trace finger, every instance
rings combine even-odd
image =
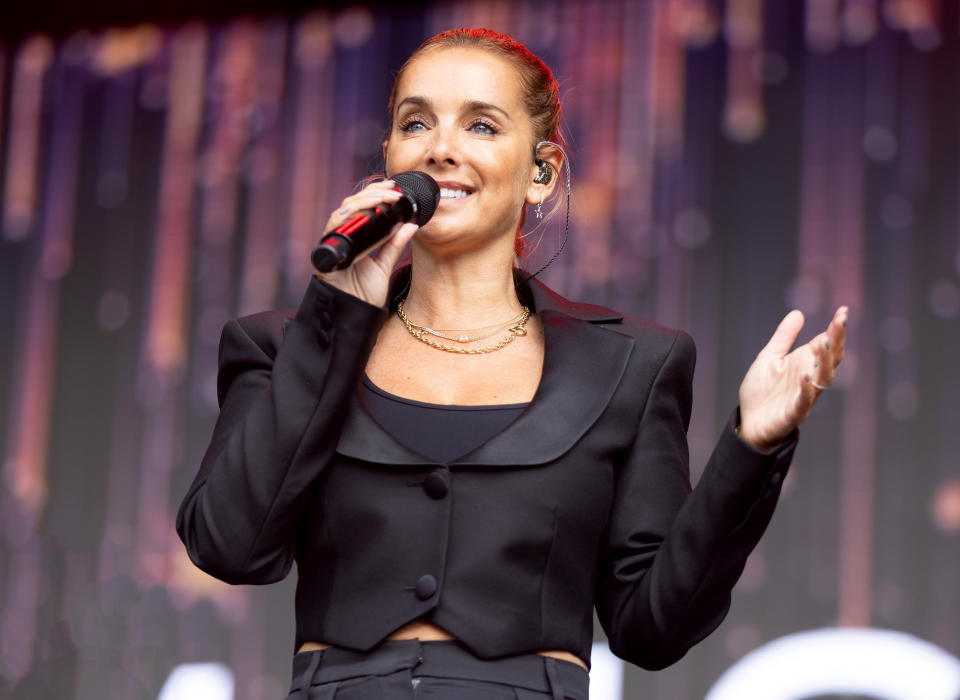
[[[834,380],[836,368],[843,358],[846,338],[846,327],[849,314],[849,307],[842,306],[837,309],[826,331],[812,341],[810,345],[815,355],[814,371],[812,373],[813,381],[822,386],[828,386]]]
[[[364,186],[360,191],[354,194],[361,194],[368,191],[385,190],[393,190],[396,186],[394,180],[388,179],[371,182]]]
[[[828,350],[830,350],[834,357],[834,365],[838,364],[843,355],[846,336],[846,327],[849,311],[848,307],[842,305],[836,312],[826,331],[829,343]]]
[[[392,233],[390,237],[381,247],[377,253],[376,258],[382,268],[388,271],[393,268],[406,245],[418,229],[418,225],[409,222],[395,225]]]
[[[798,310],[793,310],[786,315],[779,325],[769,341],[761,352],[774,354],[781,357],[786,355],[795,342],[804,323],[804,315]]]
[[[814,355],[813,370],[807,375],[810,382],[817,391],[821,391],[833,381],[835,364],[833,360],[832,345],[826,332],[819,335],[810,342],[809,346]]]
[[[811,341],[809,346],[814,355],[814,362],[813,369],[810,373],[810,383],[814,385],[815,389],[821,390],[820,387],[827,387],[833,382],[836,369],[843,357],[845,341],[845,328],[848,311],[848,307],[840,307],[826,330]]]
[[[376,188],[369,188],[344,199],[342,204],[356,208],[360,205],[374,203],[382,201],[395,201],[401,197],[402,193],[394,189]],[[365,208],[361,206],[358,208]]]
[[[345,219],[362,210],[376,207],[380,203],[389,203],[396,202],[403,195],[399,192],[391,189],[368,189],[344,199],[340,208],[334,213],[337,217]]]
[[[407,222],[400,225],[400,226],[397,232],[391,240],[396,245],[402,249],[408,243],[419,228],[419,225],[411,222]]]

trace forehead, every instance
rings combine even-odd
[[[396,104],[413,95],[429,98],[434,103],[463,103],[473,101],[487,102],[498,106],[510,113],[524,108],[521,80],[519,72],[509,59],[496,53],[475,48],[438,48],[426,51],[409,63],[401,77],[397,87]]]

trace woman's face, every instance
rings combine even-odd
[[[537,170],[533,158],[533,127],[525,108],[517,69],[505,58],[473,47],[432,49],[410,63],[399,80],[395,102],[392,131],[384,144],[387,172],[393,174],[409,170],[421,170],[431,175],[440,184],[442,197],[433,219],[417,233],[416,241],[452,251],[483,245],[494,240],[507,240],[511,246],[524,202],[539,201],[533,179]]]

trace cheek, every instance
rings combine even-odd
[[[501,196],[508,197],[519,205],[525,198],[528,185],[527,176],[527,171],[523,163],[519,161],[515,153],[489,150],[479,150],[470,156],[478,171],[484,175],[488,186],[495,183],[496,189]]]
[[[505,177],[502,182],[501,199],[503,203],[503,212],[504,222],[512,231],[522,218],[526,202],[528,184],[526,171],[519,166],[509,177]]]
[[[399,173],[418,168],[422,160],[422,148],[418,148],[416,140],[391,139],[387,145],[385,157],[386,172],[391,175],[395,175]]]
[[[385,168],[385,173],[388,175],[394,175],[404,170],[399,164],[399,158],[402,150],[396,146],[388,146],[384,156]]]
[[[525,202],[528,188],[530,184],[529,175],[525,168],[518,168],[514,186],[518,200],[522,207]]]

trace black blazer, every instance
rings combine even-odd
[[[423,617],[451,632],[482,658],[561,648],[589,661],[594,603],[614,653],[648,669],[672,663],[717,626],[728,610],[731,589],[770,518],[796,442],[796,434],[768,455],[754,450],[734,435],[735,411],[692,495],[686,442],[695,351],[689,335],[595,306],[570,302],[534,281],[531,300],[546,332],[542,381],[530,406],[514,423],[473,451],[447,464],[436,463],[399,444],[372,419],[360,400],[360,380],[376,335],[388,312],[313,279],[298,310],[268,312],[228,322],[222,334],[218,388],[221,411],[208,451],[178,513],[177,530],[195,564],[229,583],[268,583],[283,578],[297,561],[296,645],[311,640],[367,651],[404,623]]]

